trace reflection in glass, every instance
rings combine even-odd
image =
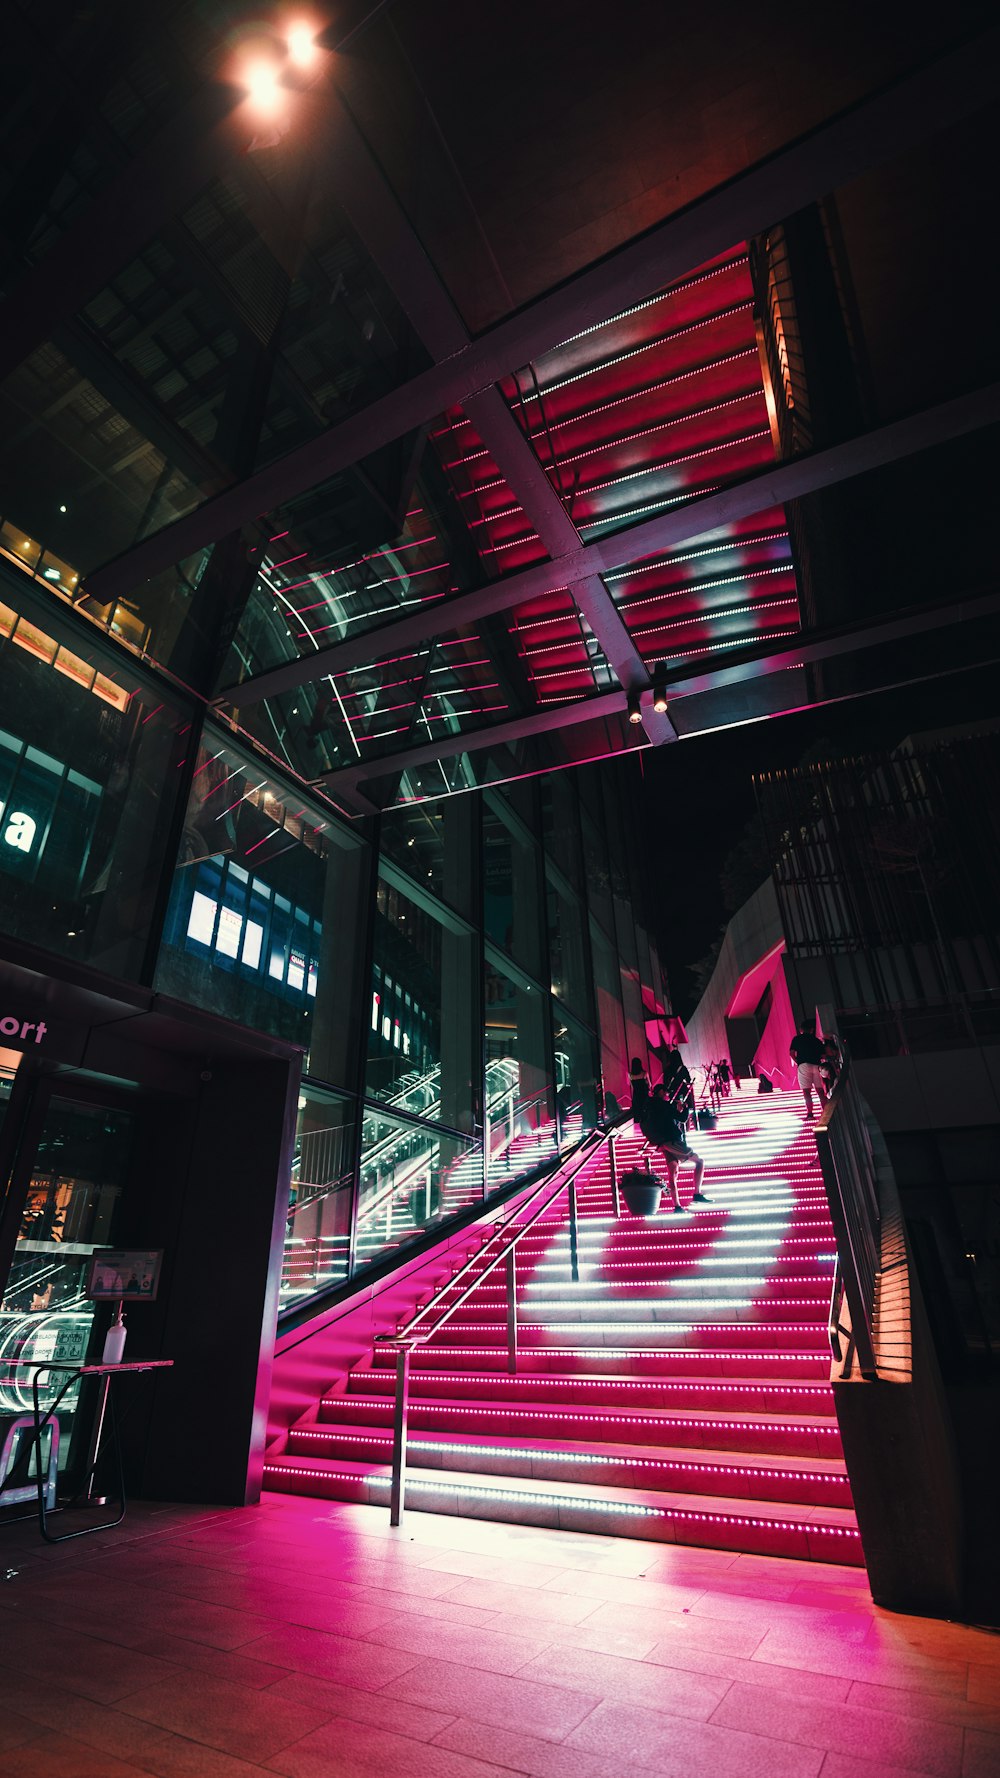
[[[279,1302],[286,1309],[298,1298],[337,1283],[347,1276],[349,1270],[355,1113],[353,1104],[304,1083],[300,1094]]]
[[[344,954],[343,935],[354,927],[355,865],[361,844],[313,806],[206,730],[199,752],[170,899],[156,979],[160,989],[248,1025],[323,1051],[323,1077],[343,1080],[353,946]]]
[[[482,803],[484,879],[483,921],[486,936],[534,976],[540,976],[543,966],[542,946],[543,941],[539,868],[539,847],[531,826],[534,797],[530,786],[512,786],[484,792]]]
[[[488,1186],[491,1191],[556,1154],[555,1094],[553,1081],[546,994],[491,949],[487,954],[485,982],[486,1116],[488,1159]]]
[[[550,976],[552,993],[589,1019],[591,995],[584,935],[584,910],[581,901],[570,890],[560,871],[547,863],[547,897],[550,958]]]
[[[377,891],[366,1089],[367,1096],[438,1121],[460,1132],[472,1133],[474,1100],[472,1022],[474,941],[471,934],[437,911],[433,903],[410,895],[383,875]]]
[[[31,1410],[31,1367],[41,1360],[84,1362],[95,1310],[84,1294],[87,1263],[95,1248],[113,1243],[116,1214],[126,1174],[134,1126],[133,1116],[122,1110],[52,1098],[33,1159],[10,1275],[0,1307],[0,1413],[22,1414]],[[71,1388],[59,1413],[61,1467],[65,1466],[79,1389]],[[51,1400],[60,1381],[56,1377],[40,1391],[43,1404]]]
[[[557,1086],[556,1098],[559,1126],[559,1146],[563,1148],[576,1141],[583,1132],[594,1127],[598,1118],[599,1085],[595,1038],[554,999],[551,1003],[554,1056]]]
[[[0,670],[5,688],[0,720],[0,925],[7,933],[123,976],[140,973],[160,872],[187,716],[156,692],[138,686],[129,673],[109,668],[95,646],[65,631],[55,610],[41,624],[8,604],[0,604]]]
[[[355,1263],[358,1268],[371,1263],[388,1250],[404,1244],[427,1227],[483,1199],[483,1157],[480,1143],[371,1111],[364,1116]]]

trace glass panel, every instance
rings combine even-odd
[[[47,1111],[33,1162],[12,1265],[0,1309],[0,1411],[19,1414],[31,1411],[30,1365],[44,1359],[73,1362],[85,1359],[95,1308],[84,1296],[86,1265],[95,1248],[111,1244],[132,1141],[134,1120],[130,1112],[53,1098]],[[68,1393],[59,1414],[60,1466],[65,1467],[79,1392],[75,1386]],[[52,1400],[61,1379],[55,1378],[39,1392],[43,1404]]]
[[[279,1303],[280,1309],[290,1308],[296,1299],[340,1282],[349,1270],[355,1117],[354,1104],[331,1096],[305,1083],[300,1094]]]
[[[476,809],[472,798],[457,798],[390,811],[383,818],[379,833],[380,855],[391,860],[420,886],[471,920],[477,918],[475,857],[477,841]]]
[[[488,1187],[490,1191],[526,1172],[556,1153],[555,1095],[552,1070],[547,998],[541,989],[510,968],[491,950],[485,970],[486,1117],[488,1148]]]
[[[386,1251],[406,1243],[425,1228],[483,1199],[483,1160],[481,1144],[370,1111],[363,1120],[361,1175],[355,1257],[356,1269],[374,1261]]]
[[[484,929],[487,937],[524,967],[532,976],[540,977],[543,971],[543,941],[540,884],[540,849],[533,830],[534,794],[528,787],[511,787],[506,790],[486,791],[483,797]]]
[[[612,1097],[622,1104],[627,1103],[629,1096],[628,1080],[629,1062],[621,997],[621,979],[614,949],[591,922],[591,951],[593,960],[594,984],[601,1044],[601,1063],[606,1112],[611,1116],[616,1112]]]
[[[608,936],[614,935],[614,923],[610,877],[605,836],[586,812],[581,813],[581,826],[588,905],[592,916]]]
[[[391,803],[427,800],[471,789],[502,785],[627,752],[633,753],[649,745],[643,729],[629,723],[623,715],[604,714],[558,729],[508,742],[483,745],[472,751],[456,751],[453,737],[444,738],[432,763],[408,765],[401,775],[367,779],[364,789],[383,808]]]
[[[551,1004],[557,1091],[560,1148],[576,1141],[584,1131],[594,1127],[598,1117],[598,1094],[597,1045],[594,1037],[554,999]]]
[[[360,843],[315,806],[206,731],[201,743],[167,915],[155,982],[159,989],[247,1025],[314,1048],[324,1077],[350,1085],[350,1002],[353,949],[344,955],[343,934],[357,929]]]
[[[583,904],[567,888],[564,879],[549,864],[547,901],[550,956],[550,974],[552,993],[571,1005],[588,1019],[591,1015],[591,989],[585,945]]]
[[[130,672],[108,667],[95,645],[66,632],[54,610],[40,623],[9,606],[0,607],[0,669],[5,687],[0,722],[0,925],[10,934],[120,975],[135,976],[141,971],[172,812],[172,795],[189,723],[180,708],[137,683]]]
[[[382,878],[377,892],[366,1090],[368,1096],[471,1133],[474,1096],[472,1019],[474,943],[471,934],[450,928],[443,908],[439,919],[432,904],[413,898]]]

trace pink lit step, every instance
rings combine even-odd
[[[577,1531],[582,1531],[859,1565],[862,1559],[853,1513],[832,1507],[808,1507],[693,1495],[662,1495],[646,1490],[532,1481],[509,1476],[500,1483],[492,1475],[437,1472],[414,1467],[408,1474],[408,1508]],[[338,1461],[327,1466],[276,1458],[265,1464],[265,1484],[294,1492],[384,1504],[388,1501],[389,1477],[384,1467]]]
[[[551,1436],[557,1438],[604,1442],[624,1439],[656,1446],[757,1451],[775,1454],[839,1457],[842,1453],[836,1419],[799,1413],[789,1415],[716,1410],[640,1409],[623,1412],[595,1408],[437,1401],[412,1401],[408,1420],[414,1434],[424,1429],[481,1436]],[[393,1408],[389,1400],[342,1397],[320,1402],[320,1423],[344,1426],[391,1426]]]
[[[496,1372],[473,1374],[457,1371],[443,1371],[432,1373],[416,1372],[411,1376],[410,1403],[444,1398],[450,1401],[507,1401],[519,1403],[576,1403],[583,1396],[594,1406],[662,1407],[671,1406],[732,1409],[787,1413],[833,1414],[833,1404],[829,1384],[755,1378],[746,1382],[717,1377],[678,1379],[663,1375],[653,1379],[628,1379],[598,1375],[550,1376],[513,1376]],[[347,1400],[354,1396],[390,1400],[394,1389],[393,1373],[379,1370],[352,1375]]]
[[[531,1346],[519,1341],[518,1374],[522,1376],[551,1372],[575,1376],[595,1374],[637,1377],[683,1376],[773,1380],[774,1376],[826,1384],[831,1370],[826,1338],[818,1337],[814,1351],[749,1351],[673,1348],[666,1352],[659,1346],[652,1350],[615,1348]],[[447,1359],[459,1361],[464,1373],[487,1367],[507,1370],[506,1329],[497,1327],[493,1345],[447,1348]],[[411,1362],[411,1375],[439,1369],[444,1355],[439,1345],[429,1349],[415,1349]],[[382,1352],[376,1354],[374,1370],[394,1371],[394,1355]]]
[[[829,1375],[829,1343],[825,1316],[797,1322],[759,1320],[740,1322],[728,1320],[666,1324],[642,1322],[604,1332],[590,1327],[552,1329],[536,1320],[520,1326],[519,1350],[536,1354],[565,1347],[566,1334],[572,1333],[572,1349],[602,1357],[612,1350],[634,1350],[646,1361],[663,1352],[668,1359],[681,1350],[714,1351],[724,1346],[750,1353],[763,1351],[780,1352],[786,1344],[796,1350],[812,1349],[825,1355]],[[488,1345],[506,1350],[506,1322],[484,1320],[458,1327],[448,1322],[430,1347],[416,1349],[426,1358],[458,1347],[471,1350]]]
[[[851,1507],[850,1489],[843,1463],[800,1456],[789,1463],[765,1455],[710,1452],[694,1456],[686,1449],[665,1447],[652,1457],[646,1447],[612,1443],[598,1450],[571,1441],[531,1440],[485,1442],[424,1436],[409,1441],[410,1461],[423,1467],[481,1471],[490,1474],[621,1487],[640,1486],[645,1489],[730,1495],[739,1492],[753,1499]],[[376,1428],[302,1428],[290,1434],[288,1457],[391,1464],[391,1434]]]
[[[409,1453],[412,1508],[856,1564],[860,1551],[829,1382],[828,1309],[835,1244],[813,1136],[793,1095],[742,1095],[724,1104],[716,1132],[691,1138],[705,1160],[708,1203],[681,1216],[615,1217],[608,1158],[598,1155],[578,1176],[580,1282],[571,1283],[566,1200],[527,1234],[519,1246],[519,1357],[516,1377],[507,1371],[506,1293],[501,1274],[492,1272],[412,1361]],[[387,1498],[393,1379],[392,1356],[383,1353],[347,1378],[347,1391],[325,1395],[268,1461],[270,1486],[382,1502]],[[620,1134],[616,1139],[617,1169],[642,1164],[643,1142]],[[690,1202],[690,1174],[682,1181],[682,1201]]]

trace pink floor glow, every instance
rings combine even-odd
[[[417,1513],[394,1532],[382,1507],[267,1495],[260,1507],[242,1511],[136,1505],[118,1532],[51,1550],[28,1524],[4,1532],[10,1579],[0,1596],[0,1769],[6,1778],[246,1778],[263,1772],[297,1778],[627,1778],[649,1772],[676,1778],[991,1778],[1000,1770],[1000,1637],[961,1625],[892,1615],[874,1607],[860,1569]]]

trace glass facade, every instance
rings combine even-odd
[[[12,548],[0,566],[0,666],[5,688],[0,730],[0,932],[301,1048],[303,1065],[279,1300],[286,1311],[363,1272],[443,1220],[546,1164],[602,1115],[605,1094],[622,1094],[629,1054],[642,1052],[643,996],[655,992],[651,951],[631,903],[630,832],[618,786],[606,795],[600,768],[500,785],[427,802],[406,801],[352,821],[300,773],[303,756],[263,704],[256,743],[142,660],[132,638],[74,608],[72,590],[38,581],[43,554],[22,563]],[[35,1313],[22,1299],[32,1284],[19,1247],[11,1314]],[[109,1238],[108,1229],[76,1231],[84,1245]],[[72,1288],[62,1248],[59,1290]],[[228,620],[224,604],[215,615],[220,637]]]
[[[52,1096],[34,1146],[12,1262],[0,1303],[0,1413],[23,1414],[31,1411],[32,1366],[44,1361],[71,1363],[85,1360],[96,1306],[85,1297],[86,1266],[95,1249],[112,1244],[134,1130],[133,1115],[117,1107]],[[60,1467],[65,1469],[80,1390],[76,1383],[64,1398],[58,1414]],[[41,1381],[40,1400],[47,1406],[65,1377],[48,1372]]]

